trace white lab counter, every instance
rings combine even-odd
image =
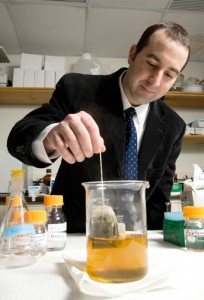
[[[19,269],[5,269],[0,270],[0,299],[5,300],[34,300],[38,299],[43,300],[85,300],[108,299],[113,299],[109,294],[113,285],[116,291],[121,288],[121,293],[118,293],[117,299],[124,300],[161,300],[168,299],[189,300],[195,300],[204,299],[204,282],[203,278],[204,264],[204,252],[189,252],[184,249],[163,241],[163,235],[161,231],[148,231],[148,243],[149,271],[145,278],[130,284],[130,290],[126,287],[126,293],[123,288],[117,284],[99,284],[100,287],[105,285],[105,289],[102,289],[102,296],[92,296],[95,294],[101,294],[97,287],[98,283],[90,281],[87,289],[86,294],[79,291],[77,285],[82,279],[83,272],[76,273],[75,282],[69,272],[64,259],[65,253],[81,252],[85,253],[86,241],[85,236],[78,234],[68,235],[67,246],[65,250],[56,252],[49,252],[35,265]],[[107,291],[105,296],[103,290]]]

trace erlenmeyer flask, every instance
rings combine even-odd
[[[25,217],[25,213],[28,209],[24,196],[23,192],[24,174],[24,170],[12,170],[11,173],[12,190],[6,212],[1,225],[0,234],[0,268],[14,268],[21,267],[33,264],[37,261],[40,256],[40,254],[37,242],[34,242],[33,235],[35,235],[35,231],[34,227],[32,223],[26,223]]]

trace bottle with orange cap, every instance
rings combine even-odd
[[[63,201],[63,196],[61,195],[45,195],[44,198],[44,204],[47,214],[47,250],[52,251],[65,249],[67,238],[66,229],[67,231],[67,223],[66,218],[62,211]]]
[[[25,218],[26,222],[31,223],[34,225],[35,231],[35,235],[32,236],[32,242],[35,242],[37,239],[37,242],[41,256],[45,255],[46,253],[47,240],[47,236],[46,221],[47,221],[46,212],[45,210],[31,210],[33,211],[25,212]]]
[[[25,213],[29,210],[23,193],[24,177],[24,170],[12,170],[11,175],[12,189],[9,201],[3,221],[1,226],[0,237],[0,268],[14,268],[26,266],[33,264],[38,261],[40,254],[39,249],[37,243],[33,243],[31,239],[35,232],[33,224],[25,221]]]
[[[204,206],[185,206],[187,207],[183,207],[183,212],[185,220],[185,241],[186,249],[192,251],[204,251]]]

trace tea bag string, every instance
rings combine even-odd
[[[105,203],[104,191],[103,184],[103,174],[102,159],[102,155],[100,152],[100,173],[101,177],[102,191],[102,205],[106,204]]]

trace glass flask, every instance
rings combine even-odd
[[[146,274],[148,269],[147,250],[147,236],[146,213],[146,202],[145,191],[149,184],[147,181],[102,181],[100,182],[88,182],[82,183],[86,192],[86,224],[87,246],[87,273],[91,279],[101,282],[110,283],[121,283],[135,281],[143,278]]]
[[[40,256],[39,248],[36,241],[35,244],[32,240],[35,233],[35,229],[32,223],[26,223],[25,218],[25,212],[28,212],[28,208],[25,200],[23,192],[24,176],[24,170],[11,170],[11,179],[12,189],[9,201],[6,212],[1,225],[0,236],[0,268],[16,268],[31,265],[37,262]]]

